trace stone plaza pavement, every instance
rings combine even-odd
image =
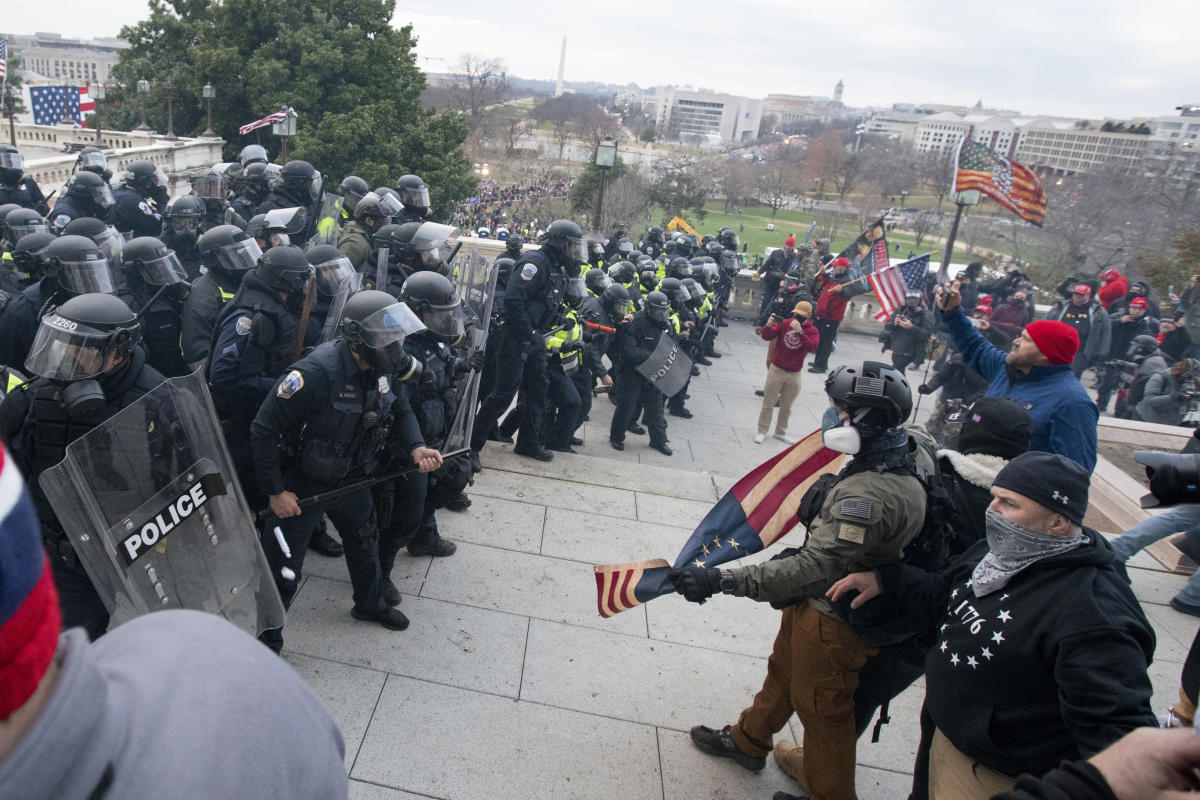
[[[401,634],[350,618],[351,593],[344,561],[308,554],[305,578],[285,627],[285,656],[328,705],[344,734],[352,799],[435,798],[510,800],[623,797],[627,800],[713,800],[763,798],[796,787],[772,762],[759,775],[697,751],[688,740],[690,726],[731,724],[760,686],[780,615],[765,604],[721,595],[700,607],[670,595],[606,620],[598,617],[592,565],[675,556],[695,525],[737,478],[785,446],[772,438],[754,445],[765,347],[748,325],[735,322],[718,337],[722,357],[691,382],[691,421],[668,417],[673,458],[649,450],[646,437],[627,436],[625,452],[613,451],[607,441],[610,401],[597,397],[579,455],[558,454],[548,465],[511,454],[511,447],[492,443],[485,449],[467,513],[439,513],[441,532],[460,546],[450,559],[400,557],[393,575],[412,625]],[[1175,701],[1183,659],[1200,622],[1165,605],[1184,582],[1141,553],[1130,568],[1133,586],[1159,636],[1153,669],[1156,712]],[[857,781],[860,799],[904,798],[908,793],[923,687],[919,682],[894,702],[879,744],[859,741]],[[790,426],[793,435],[812,431],[826,405],[822,376],[806,373]],[[874,338],[845,333],[830,364],[879,356]],[[799,742],[800,725],[794,716],[785,735]]]

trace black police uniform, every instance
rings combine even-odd
[[[290,191],[286,185],[280,185],[273,188],[265,200],[259,204],[252,216],[266,213],[273,210],[299,207],[308,209],[311,203],[311,198],[297,195]]]
[[[208,358],[212,344],[214,329],[223,306],[235,297],[242,280],[242,275],[233,276],[223,270],[210,269],[193,282],[182,311],[180,345],[184,361],[190,365],[196,365]]]
[[[248,193],[243,193],[232,201],[231,205],[234,211],[243,219],[248,221],[259,213],[257,209],[266,198],[255,197]]]
[[[46,277],[25,289],[12,299],[0,320],[0,365],[22,371],[37,332],[38,324],[44,315],[75,295],[61,288],[54,278]]]
[[[77,198],[69,196],[59,197],[47,218],[48,224],[53,232],[61,235],[63,230],[71,220],[82,217],[92,217],[105,222],[109,221],[109,211],[91,202],[82,202]]]
[[[14,185],[0,184],[0,205],[15,203],[23,207],[33,209],[43,214],[48,210],[46,199],[35,181],[30,176],[24,176]]]
[[[0,432],[25,476],[42,528],[43,539],[50,558],[61,609],[63,629],[82,625],[93,640],[102,635],[109,626],[109,613],[74,551],[53,509],[36,479],[43,471],[58,464],[65,456],[67,445],[95,428],[160,385],[165,378],[146,362],[146,353],[139,346],[132,349],[125,363],[98,379],[105,396],[105,407],[94,415],[83,418],[73,417],[60,399],[62,385],[39,377],[6,396],[0,407]]]
[[[517,450],[538,451],[543,449],[541,436],[545,411],[545,398],[548,385],[546,349],[541,332],[552,328],[561,311],[566,278],[564,269],[554,265],[542,251],[529,251],[515,264],[506,287],[503,307],[504,321],[496,336],[496,376],[490,391],[477,411],[470,447],[477,453],[482,449],[491,430],[512,401],[519,387],[525,396],[526,404],[520,427]]]
[[[139,280],[127,280],[125,289],[119,295],[141,319],[142,343],[147,352],[147,362],[166,377],[176,377],[190,373],[180,348],[182,323],[181,315],[183,303],[175,286],[169,287],[155,298],[158,287],[152,287]],[[185,284],[177,284],[178,287],[187,288]]]
[[[585,420],[590,414],[592,403],[592,391],[596,380],[610,374],[602,358],[607,355],[617,370],[617,358],[614,352],[615,334],[589,328],[585,326],[582,335],[583,346],[580,370],[574,382],[580,395],[580,421]],[[604,302],[603,297],[593,297],[586,300],[580,310],[579,317],[581,321],[590,322],[615,329],[623,321],[623,316],[615,316]]]
[[[173,229],[168,226],[162,232],[160,238],[163,243],[175,253],[185,271],[188,281],[195,281],[200,275],[201,262],[198,244],[199,231],[196,236],[189,236],[183,239],[178,238]]]
[[[351,483],[384,468],[400,468],[411,461],[409,453],[424,444],[402,384],[393,388],[392,377],[359,368],[346,341],[340,338],[319,346],[293,366],[275,385],[249,426],[256,480],[269,496],[291,490],[300,499]],[[298,588],[308,542],[320,519],[327,514],[340,533],[352,585],[355,611],[370,615],[385,610],[376,515],[371,490],[365,487],[335,499],[307,507],[301,515],[282,520],[268,515],[261,540],[285,606],[289,606]],[[263,641],[278,651],[282,646],[281,628],[263,633]],[[278,525],[289,545],[292,557],[286,559],[272,533]],[[295,572],[294,580],[283,579],[280,569],[286,565]],[[380,463],[385,451],[396,454],[392,464]]]
[[[132,238],[147,236],[159,237],[162,231],[162,215],[140,192],[128,186],[123,186],[112,192],[115,203],[111,211],[111,222],[119,233],[132,233]]]
[[[622,324],[618,329],[618,344],[621,354],[621,369],[618,380],[618,401],[610,425],[610,441],[620,443],[624,441],[626,430],[634,421],[639,408],[644,407],[643,420],[649,432],[651,447],[658,447],[667,444],[667,427],[663,411],[663,394],[635,369],[649,358],[658,344],[662,333],[668,330],[669,322],[658,323],[651,319],[644,308],[635,314],[631,322]]]
[[[405,206],[392,220],[394,224],[401,225],[410,222],[423,222],[427,221],[425,215],[416,211],[409,207]]]

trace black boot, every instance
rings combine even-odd
[[[344,548],[341,542],[331,536],[327,531],[323,523],[314,530],[309,542],[309,549],[328,557],[338,557],[342,556],[344,552]]]

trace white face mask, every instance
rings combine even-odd
[[[861,450],[862,442],[860,432],[851,425],[849,420],[843,420],[835,407],[831,406],[824,413],[822,420],[822,438],[824,446],[831,450],[849,455],[855,455]]]

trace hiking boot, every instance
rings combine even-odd
[[[402,602],[402,595],[390,578],[385,578],[383,582],[382,593],[385,601],[390,608],[398,605]]]
[[[698,355],[695,359],[694,363],[704,366],[709,366],[713,363],[706,357],[702,355]]]
[[[801,791],[807,794],[808,790],[804,775],[804,753],[803,748],[786,739],[780,739],[775,743],[773,753],[775,762],[781,771],[797,782]]]
[[[703,752],[719,757],[729,758],[746,769],[752,771],[760,771],[765,767],[766,757],[753,757],[741,751],[731,737],[729,724],[718,731],[702,725],[693,727],[690,732],[691,739],[694,745]]]
[[[403,631],[409,626],[409,619],[397,609],[389,607],[375,612],[364,612],[352,607],[351,615],[355,620],[375,622],[390,630]]]
[[[708,358],[721,358],[722,354],[714,350],[709,352],[705,354]]]
[[[456,551],[456,544],[435,534],[424,542],[409,544],[408,549],[409,554],[413,556],[432,556],[436,558],[452,556]]]

